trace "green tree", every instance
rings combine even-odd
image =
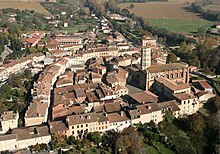
[[[57,147],[57,149],[67,145],[66,140],[66,136],[62,134],[52,134],[51,137],[52,144],[53,144],[56,149]]]
[[[96,131],[97,132],[88,133],[87,138],[95,144],[98,145],[101,141],[101,134],[100,133]]]
[[[135,129],[134,127],[130,126],[129,127],[124,129],[122,133],[118,138],[116,141],[116,148],[119,153],[126,153],[131,154],[142,153],[144,150],[144,144],[143,139],[144,139],[142,135],[136,130]]]
[[[12,38],[10,41],[11,44],[10,47],[13,51],[21,51],[21,44],[20,39],[16,38]]]
[[[194,114],[189,117],[190,124],[190,128],[193,132],[201,134],[203,134],[203,132],[206,126],[205,119],[199,114]]]
[[[73,145],[75,141],[75,137],[72,135],[68,137],[68,144]]]
[[[197,32],[199,36],[205,36],[207,32],[207,29],[203,27],[199,27],[198,30],[198,32]]]
[[[177,56],[173,53],[169,53],[167,59],[168,63],[176,63],[177,61]]]
[[[134,4],[130,4],[130,9],[133,9],[135,7]]]

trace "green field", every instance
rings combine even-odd
[[[147,22],[149,22],[150,25],[153,25],[159,27],[168,29],[169,31],[181,33],[193,33],[197,32],[199,27],[203,27],[208,28],[213,25],[213,22],[202,19],[194,19],[190,20],[186,19],[148,19]]]
[[[158,150],[156,149],[152,146],[147,145],[146,148],[146,153],[153,154],[174,154],[174,152],[169,149],[164,147],[161,143],[157,142],[155,142],[155,146],[159,149]]]

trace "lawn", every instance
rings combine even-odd
[[[159,149],[159,151],[152,146],[147,145],[146,148],[146,153],[153,154],[174,154],[174,152],[170,150],[169,149],[164,147],[161,143],[157,142],[155,142],[155,146]]]
[[[146,148],[146,153],[153,154],[159,154],[159,152],[152,146],[147,145]]]
[[[169,149],[164,147],[161,143],[157,142],[155,144],[159,149],[161,154],[176,154],[174,152]]]
[[[168,29],[170,31],[181,33],[193,33],[197,32],[199,27],[203,27],[208,28],[213,25],[213,22],[202,19],[191,19],[193,20],[187,19],[148,19],[147,22],[148,22],[152,25],[159,27]]]
[[[33,10],[37,12],[38,13],[44,14],[45,15],[49,15],[50,17],[51,13],[46,10],[40,3],[30,2],[32,3],[28,2],[0,2],[0,9],[9,8],[17,9],[21,10],[25,10],[25,9],[29,10]]]
[[[85,151],[85,154],[93,154],[100,153],[100,150],[94,147],[90,148]]]
[[[85,149],[85,154],[100,154],[102,150],[99,149],[95,147],[92,147],[88,148],[86,151]],[[106,151],[103,153],[107,154],[111,154],[112,153]]]

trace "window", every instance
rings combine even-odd
[[[72,129],[74,129],[74,126],[72,126]]]
[[[86,124],[86,127],[88,127],[88,124]]]
[[[81,125],[81,128],[83,128],[83,125]]]
[[[77,128],[79,128],[79,125],[77,125]]]

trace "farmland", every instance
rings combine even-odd
[[[183,4],[171,3],[161,2],[163,3],[157,2],[159,3],[153,2],[155,3],[139,3],[133,4],[136,6],[132,9],[129,9],[129,11],[136,14],[137,15],[147,19],[156,19],[160,18],[171,19],[200,19],[199,15],[189,11],[186,9],[190,6],[187,4]],[[130,3],[123,3],[125,4],[120,4],[119,6],[121,9],[130,7]]]
[[[29,10],[33,10],[37,12],[38,13],[40,13],[46,15],[51,15],[50,12],[48,12],[40,3],[30,2],[32,3],[28,2],[0,2],[0,9],[9,8],[17,9],[21,10],[25,10],[25,9]]]
[[[190,11],[189,6],[191,4],[181,3],[177,0],[174,4],[174,0],[172,0],[172,4],[171,2],[162,2],[142,3],[132,3],[134,4],[134,8],[130,9],[129,7],[131,3],[126,3],[118,5],[121,9],[126,8],[128,8],[130,12],[142,17],[148,22],[152,25],[158,26],[159,27],[166,28],[171,31],[182,33],[190,33],[195,32],[197,31],[199,27],[210,27],[213,23],[209,21],[203,19],[197,14]]]

